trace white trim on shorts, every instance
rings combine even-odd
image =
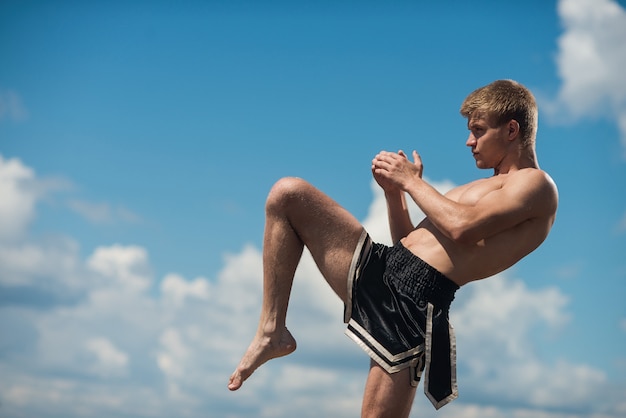
[[[366,264],[366,260],[360,260],[360,256],[362,252],[364,245],[371,247],[372,245],[372,241],[369,237],[367,230],[363,229],[354,252],[347,279],[347,294],[344,312],[344,323],[348,323],[350,321],[352,309],[352,296],[354,279],[361,275],[359,270],[362,265]],[[365,248],[365,253],[369,254],[370,250],[369,248]]]

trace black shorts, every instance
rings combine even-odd
[[[399,242],[392,247],[374,243],[364,230],[355,251],[348,279],[348,300],[345,306],[344,321],[348,324],[346,332],[370,357],[390,374],[407,368],[411,369],[411,384],[417,386],[425,369],[424,391],[437,410],[458,396],[456,380],[456,348],[453,328],[448,321],[449,307],[459,286],[408,250]]]

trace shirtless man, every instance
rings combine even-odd
[[[270,359],[287,355],[296,350],[296,341],[286,327],[286,314],[294,275],[304,247],[308,248],[326,281],[346,305],[347,332],[372,358],[362,406],[362,417],[408,417],[415,394],[415,387],[425,369],[425,391],[437,409],[457,397],[454,334],[448,323],[448,309],[457,288],[470,282],[491,276],[508,268],[537,248],[547,236],[554,221],[558,202],[557,188],[551,178],[538,167],[535,149],[537,109],[533,94],[523,86],[511,80],[498,80],[473,92],[462,103],[461,113],[467,120],[470,133],[466,145],[470,148],[479,169],[494,169],[493,176],[460,186],[443,195],[422,179],[423,166],[419,154],[413,150],[412,162],[404,152],[380,152],[372,161],[372,173],[386,196],[393,247],[372,243],[358,220],[327,196],[300,178],[283,178],[270,191],[266,204],[266,222],[263,252],[263,303],[257,333],[230,379],[228,388],[235,391],[261,365]],[[416,227],[410,221],[405,195],[413,199],[426,216]]]

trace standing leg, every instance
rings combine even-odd
[[[362,418],[408,418],[410,413],[416,391],[416,388],[410,384],[410,373],[408,368],[396,373],[390,374],[372,360],[369,374],[366,385],[362,408]]]
[[[270,192],[266,205],[266,221],[263,247],[263,301],[259,324],[256,335],[230,379],[228,386],[230,390],[237,390],[242,384],[257,368],[270,359],[287,355],[296,350],[296,341],[286,327],[286,316],[294,275],[305,245],[308,248],[325,279],[342,300],[346,301],[348,271],[355,247],[362,230],[360,223],[351,215],[330,198],[301,179],[285,178],[276,183]]]

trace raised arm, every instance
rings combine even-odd
[[[388,217],[392,242],[395,243],[410,233],[415,228],[410,218],[406,201],[405,194],[402,190],[397,192],[391,193],[386,192],[385,195],[387,203]]]
[[[503,231],[530,219],[554,216],[557,204],[557,194],[555,185],[545,173],[537,169],[526,169],[509,174],[500,187],[490,191],[471,204],[457,202],[441,194],[421,178],[421,161],[414,151],[415,164],[397,154],[383,152],[376,157],[373,170],[377,175],[394,184],[400,189],[408,193],[437,229],[454,241],[474,243]]]
[[[384,177],[375,173],[375,167],[373,163],[372,170],[374,178],[384,191],[387,205],[388,219],[392,241],[394,244],[407,235],[415,228],[411,221],[404,191],[400,189],[393,183],[389,181]],[[398,154],[406,159],[406,155],[400,150]]]

